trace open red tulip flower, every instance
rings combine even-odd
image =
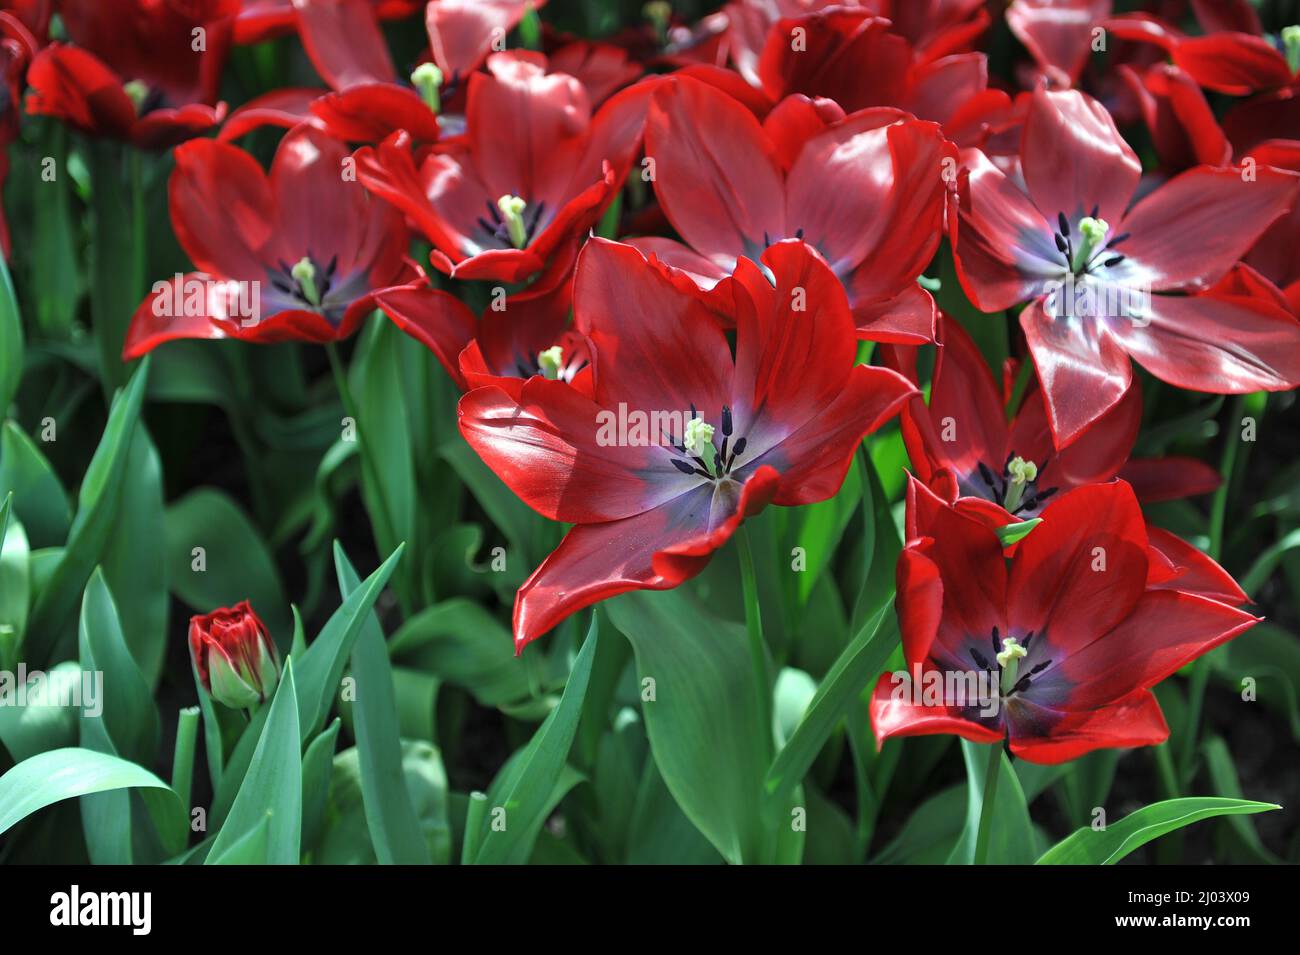
[[[909,678],[885,673],[876,688],[869,711],[878,743],[892,736],[954,734],[979,743],[1007,742],[1011,753],[1033,763],[1061,763],[1097,749],[1154,745],[1166,740],[1169,730],[1151,688],[1185,664],[1245,631],[1260,619],[1225,603],[1167,586],[1151,586],[1147,529],[1133,492],[1123,481],[1080,487],[1050,503],[1042,514],[1043,522],[1018,544],[1008,560],[996,534],[985,524],[940,500],[915,481],[909,503],[917,533],[902,550],[897,569],[897,605]]]
[[[1192,168],[1131,204],[1142,167],[1102,105],[1076,91],[1038,92],[1032,95],[1019,156],[1025,188],[977,150],[964,151],[959,215],[950,216],[958,274],[969,297],[983,311],[994,312],[1028,301],[1019,316],[1045,395],[1049,422],[1058,448],[1071,442],[1129,392],[1132,356],[1158,378],[1184,389],[1227,394],[1290,389],[1300,382],[1300,323],[1274,301],[1215,288],[1273,221],[1287,212],[1297,195],[1297,176],[1268,167]]]
[[[282,138],[268,175],[250,155],[232,145],[210,140],[193,141],[178,148],[169,188],[170,215],[177,238],[199,271],[159,282],[137,311],[127,334],[123,357],[134,360],[165,341],[188,338],[213,339],[229,338],[264,343],[293,340],[323,343],[349,337],[376,306],[372,292],[396,284],[408,269],[403,260],[408,238],[397,211],[368,193],[359,182],[344,178],[345,147],[318,131],[302,125]]]
[[[377,292],[376,303],[401,329],[429,348],[463,391],[493,384],[517,398],[525,381],[535,376],[567,382],[586,394],[591,395],[591,354],[585,337],[568,325],[573,285],[568,281],[545,293],[495,299],[478,318],[463,301],[422,281]]]
[[[579,241],[594,226],[623,183],[640,145],[647,101],[655,81],[643,81],[616,94],[593,114],[586,89],[573,76],[547,72],[544,56],[520,52],[490,56],[487,73],[475,73],[469,80],[467,118],[470,125],[464,141],[414,153],[409,135],[399,132],[374,148],[364,146],[356,154],[360,178],[371,191],[400,208],[434,246],[431,262],[452,277],[522,284],[532,280],[535,292],[552,287],[569,274]]]
[[[58,117],[88,135],[125,140],[143,149],[165,149],[210,130],[223,120],[227,106],[217,101],[220,78],[230,46],[239,0],[63,0],[58,10],[70,43],[54,42],[36,55],[28,72],[28,112]]]
[[[774,282],[752,261],[738,264],[736,289],[719,307],[735,308],[735,352],[707,304],[630,246],[591,238],[578,259],[575,281],[575,327],[589,337],[595,358],[593,397],[561,381],[530,377],[514,397],[499,387],[476,388],[460,401],[461,432],[489,466],[523,501],[548,518],[576,525],[519,590],[515,603],[514,631],[517,650],[584,606],[632,589],[671,589],[700,571],[743,521],[770,503],[792,507],[824,500],[838,491],[859,441],[898,411],[915,389],[892,370],[854,365],[856,348],[852,318],[842,289],[826,263],[802,242],[782,242],[766,250],[761,261]]]
[[[943,315],[928,404],[919,397],[908,404],[900,418],[902,433],[916,477],[949,502],[963,497],[992,511],[995,518],[1025,520],[1038,516],[1051,498],[1083,484],[1101,483],[1120,475],[1132,485],[1140,500],[1152,502],[1212,492],[1221,483],[1218,472],[1198,459],[1178,457],[1129,460],[1142,418],[1141,384],[1135,379],[1122,399],[1071,444],[1059,451],[1053,444],[1042,392],[1031,382],[1009,423],[1004,409],[1010,396],[1004,395],[971,337],[957,321]],[[886,361],[916,383],[916,350],[892,345],[882,352]]]
[[[895,109],[868,109],[844,117],[835,105],[790,96],[760,123],[746,107],[717,88],[689,78],[673,78],[655,94],[646,125],[646,152],[655,164],[654,188],[662,209],[685,244],[662,238],[637,239],[634,244],[687,274],[700,288],[709,288],[732,274],[741,259],[757,260],[765,248],[786,238],[801,239],[817,249],[847,290],[861,338],[914,344],[933,340],[934,302],[915,281],[934,256],[941,234],[948,185],[944,170],[955,171],[956,150],[935,123],[918,121]]]

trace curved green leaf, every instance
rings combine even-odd
[[[1114,864],[1139,847],[1163,835],[1201,820],[1218,816],[1255,813],[1280,809],[1276,804],[1218,797],[1194,797],[1168,800],[1146,806],[1099,831],[1087,827],[1081,828],[1048,850],[1037,860],[1037,864]]]

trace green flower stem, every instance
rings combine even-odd
[[[770,756],[773,746],[772,689],[767,650],[762,628],[761,611],[750,535],[743,524],[738,531],[740,564],[745,607],[746,626],[755,688],[758,698],[759,714],[766,748]]]
[[[188,813],[190,802],[195,750],[200,711],[198,707],[186,707],[179,710],[172,774],[172,787]]]
[[[1238,431],[1246,397],[1238,394],[1231,403],[1220,466],[1221,484],[1215,492],[1211,506],[1209,556],[1216,561],[1222,561],[1224,528],[1228,504],[1241,441]],[[1205,655],[1193,661],[1189,683],[1187,712],[1177,759],[1177,779],[1185,786],[1191,781],[1205,694],[1210,672],[1210,662]]]
[[[1001,744],[990,744],[990,757],[987,765],[980,817],[974,854],[974,865],[986,865],[989,838],[995,807],[996,796],[1001,767]]]
[[[385,546],[394,546],[399,543],[396,528],[392,519],[383,485],[379,480],[377,463],[373,459],[367,443],[347,377],[336,343],[330,342],[325,346],[336,388],[346,414],[354,423],[363,470],[374,488],[377,506],[379,510],[378,521],[382,539],[388,542]],[[404,610],[410,612],[405,585],[394,575],[394,586]]]

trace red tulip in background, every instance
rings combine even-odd
[[[1105,482],[1118,475],[1133,485],[1140,499],[1150,502],[1211,492],[1221,483],[1217,471],[1198,460],[1189,458],[1129,459],[1143,415],[1140,384],[1134,379],[1128,392],[1079,439],[1058,452],[1053,445],[1042,393],[1031,384],[1009,424],[1004,410],[1007,400],[969,334],[955,320],[941,318],[940,338],[928,403],[917,397],[904,410],[901,418],[902,432],[916,476],[949,502],[962,497],[989,507],[995,521],[1009,513],[1020,521],[1037,516],[1050,498],[1080,485]],[[885,351],[887,362],[918,384],[915,350],[895,345]]]
[[[1049,422],[1058,447],[1068,444],[1123,398],[1131,381],[1130,355],[1161,380],[1189,389],[1221,393],[1292,389],[1300,380],[1300,323],[1276,302],[1217,285],[1274,219],[1284,214],[1296,198],[1297,177],[1275,169],[1193,168],[1130,205],[1142,167],[1102,106],[1079,92],[1034,92],[1019,154],[1025,189],[975,149],[962,154],[968,173],[953,226],[953,242],[963,287],[979,309],[995,311],[1028,301],[1019,318],[1045,394]]]
[[[443,151],[412,154],[410,137],[400,132],[376,148],[364,147],[356,153],[360,178],[371,191],[401,209],[434,246],[431,262],[452,277],[522,283],[532,279],[536,292],[552,287],[568,275],[581,238],[593,227],[625,179],[638,148],[647,100],[654,85],[646,81],[620,92],[592,114],[590,100],[579,82],[571,76],[546,72],[545,59],[538,54],[516,53],[490,56],[487,73],[474,73],[469,82],[467,116],[469,132],[463,145],[450,145]]]
[[[946,696],[937,705],[908,696],[891,674],[881,678],[870,706],[877,741],[893,736],[950,733],[984,744],[1007,740],[1012,753],[1033,763],[1059,763],[1102,747],[1128,747],[1161,743],[1169,730],[1150,688],[1185,664],[1248,629],[1259,619],[1223,602],[1150,582],[1147,532],[1136,499],[1127,484],[1119,481],[1077,489],[1046,506],[1042,524],[1018,544],[1009,561],[993,529],[939,499],[914,481],[909,490],[909,521],[916,529],[899,560],[897,603],[906,662],[913,672],[985,674],[983,696]]]
[[[189,642],[192,660],[201,685],[217,701],[232,708],[246,709],[266,701],[273,692],[279,679],[279,656],[265,626],[246,600],[229,609],[223,608],[190,619]]]
[[[573,290],[568,282],[546,293],[502,300],[489,306],[478,319],[466,304],[445,291],[432,289],[423,281],[382,291],[375,296],[379,306],[400,328],[428,347],[462,390],[495,385],[517,397],[525,381],[537,375],[568,382],[586,394],[591,395],[590,351],[585,336],[568,326]]]
[[[225,117],[226,105],[217,101],[220,80],[231,41],[238,0],[63,0],[58,9],[70,43],[54,43],[37,53],[27,74],[31,93],[26,107],[30,113],[56,116],[91,135],[126,140],[140,148],[164,149],[214,128]]]
[[[717,304],[737,326],[734,358],[715,316],[696,295],[678,288],[664,271],[628,246],[591,239],[578,262],[574,291],[576,327],[589,337],[595,357],[594,396],[588,397],[564,382],[531,377],[514,398],[499,386],[476,389],[461,399],[460,422],[466,440],[523,501],[548,518],[577,525],[520,589],[513,619],[518,650],[584,606],[631,589],[668,589],[697,574],[744,520],[770,503],[791,507],[823,500],[838,491],[858,442],[896,412],[914,391],[902,377],[885,369],[854,365],[855,343],[852,318],[842,289],[827,265],[801,242],[780,242],[761,257],[775,284],[749,259],[738,263],[733,297]]]
[[[232,145],[205,140],[179,147],[169,189],[172,223],[181,244],[199,271],[157,284],[131,321],[124,352],[126,359],[139,357],[165,341],[186,338],[229,338],[266,343],[293,339],[323,343],[349,337],[375,306],[372,292],[396,283],[403,273],[406,238],[396,211],[341,175],[347,152],[343,145],[304,125],[284,136],[268,176],[251,156]]]
[[[956,170],[956,151],[934,123],[916,121],[894,109],[866,109],[846,117],[836,105],[796,96],[781,102],[761,124],[748,109],[716,88],[690,79],[673,79],[656,92],[647,123],[646,150],[655,163],[654,188],[664,212],[686,244],[660,238],[637,239],[634,244],[690,276],[703,289],[729,277],[740,258],[757,259],[768,245],[787,238],[802,239],[818,251],[845,284],[861,338],[914,343],[933,340],[934,303],[914,280],[937,250],[947,186],[944,169]]]

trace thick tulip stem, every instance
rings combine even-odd
[[[987,765],[980,816],[974,853],[974,864],[979,865],[986,864],[989,840],[1001,767],[1001,744],[990,744],[990,757]]]

